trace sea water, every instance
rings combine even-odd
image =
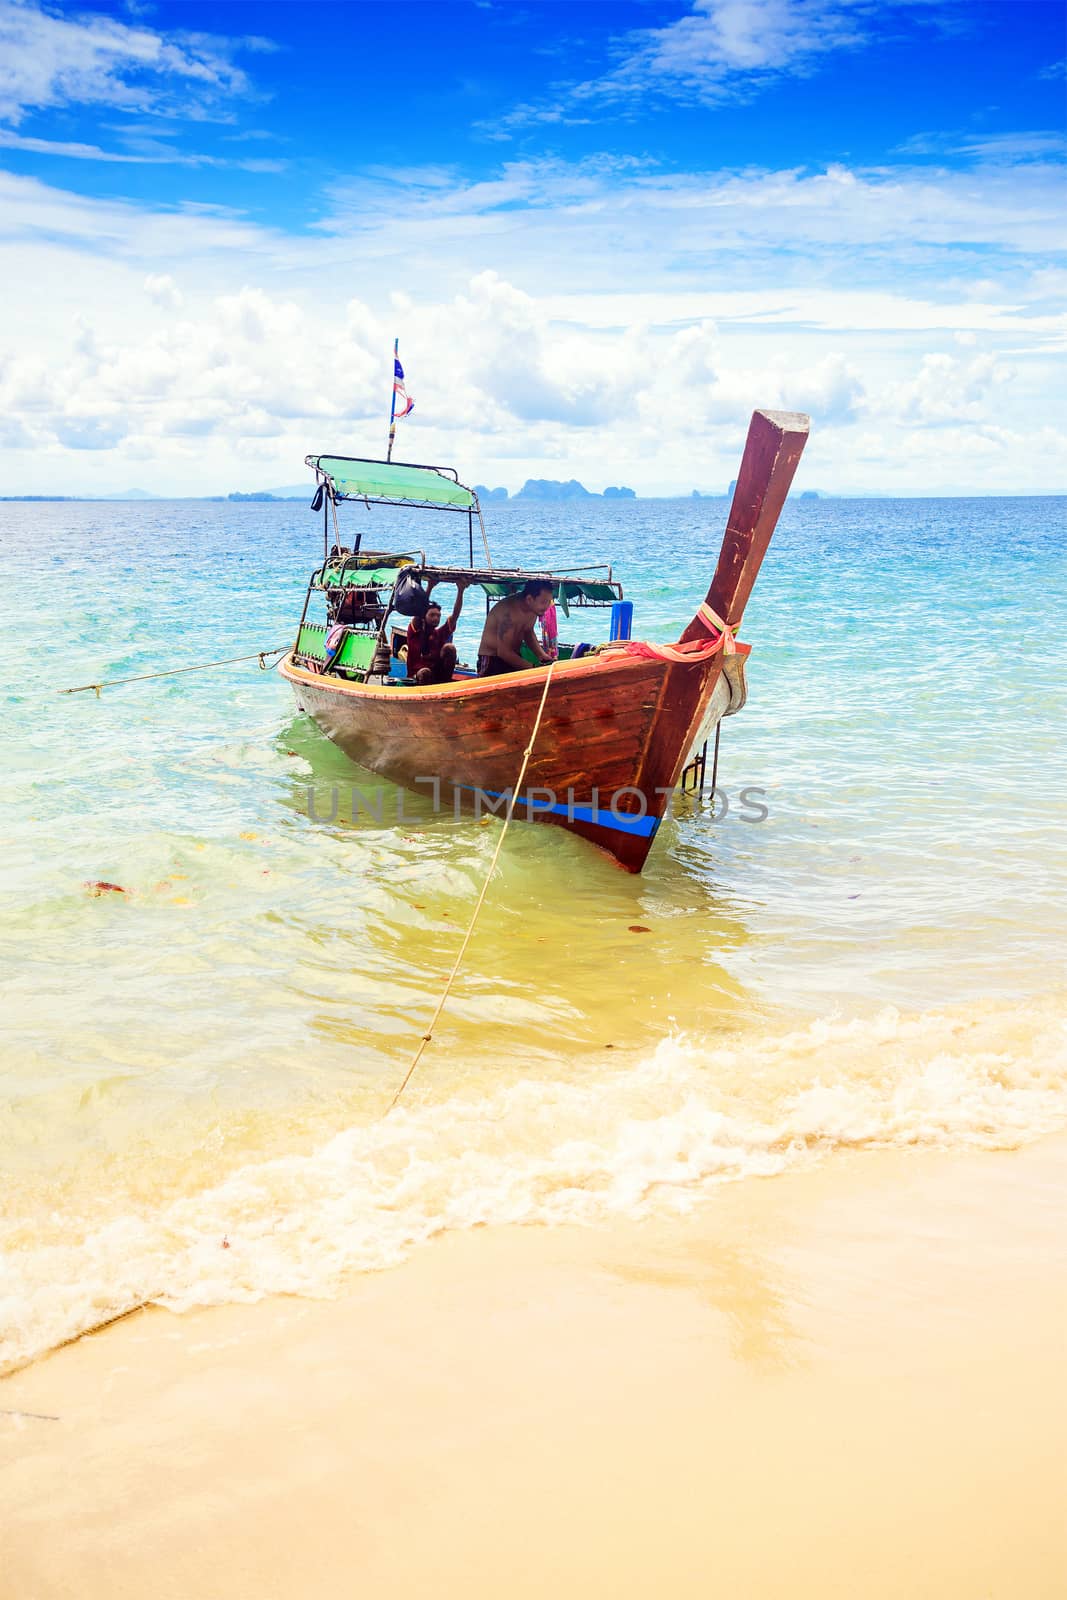
[[[146,1300],[178,1309],[275,1293],[329,1294],[352,1272],[389,1267],[440,1231],[504,1222],[575,1224],[713,1202],[716,1184],[772,1175],[859,1146],[1012,1147],[1067,1121],[1067,913],[1063,889],[1065,501],[1024,499],[795,501],[787,506],[748,610],[750,704],[723,727],[716,794],[678,800],[641,877],[630,877],[588,844],[551,827],[514,824],[446,1010],[398,1109],[385,1115],[442,992],[499,836],[500,823],[455,816],[355,768],[297,712],[289,686],[255,661],[72,696],[56,689],[268,650],[291,641],[322,528],[301,503],[80,503],[0,505],[5,653],[3,1045],[0,1054],[0,1330],[8,1366]],[[496,562],[562,568],[609,560],[635,607],[635,636],[672,640],[703,597],[722,535],[724,500],[491,505],[490,533]],[[372,546],[427,546],[442,561],[465,558],[466,520],[446,514],[412,517],[349,506],[344,531]],[[576,610],[560,624],[565,640],[605,637],[605,613]],[[467,595],[460,656],[474,655],[480,596]]]

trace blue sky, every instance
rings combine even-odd
[[[163,492],[215,492],[297,480],[308,450],[381,451],[391,337],[399,334],[416,409],[402,436],[405,456],[454,462],[467,478],[517,487],[528,474],[630,483],[646,493],[724,486],[753,405],[795,406],[813,413],[806,481],[835,492],[1055,492],[1067,487],[1064,411],[1064,8],[1041,0],[697,0],[697,4],[491,3],[52,5],[0,0],[0,246],[7,292],[0,313],[0,492],[105,492],[138,484]]]

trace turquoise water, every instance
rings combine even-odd
[[[291,637],[322,533],[302,504],[2,504],[5,714],[4,1035],[0,1064],[5,1358],[17,1360],[145,1298],[178,1307],[281,1290],[327,1294],[347,1272],[390,1264],[441,1229],[508,1220],[591,1222],[620,1210],[699,1204],[716,1182],[775,1172],[856,1144],[1010,1145],[1061,1125],[1067,1108],[1063,795],[1065,501],[1049,499],[796,502],[787,506],[741,631],[753,645],[748,708],[724,726],[717,802],[681,801],[639,879],[557,830],[515,825],[449,1008],[399,1111],[382,1115],[435,1005],[496,843],[498,823],[480,827],[407,797],[358,772],[296,712],[288,686],[253,662],[91,695],[57,696],[55,688],[281,646]],[[636,606],[636,635],[674,638],[707,588],[727,508],[721,500],[491,506],[495,559],[570,567],[608,558]],[[355,507],[367,543],[407,542],[411,521]],[[466,528],[443,516],[415,541],[461,560]],[[564,623],[563,637],[600,636],[596,612]],[[383,810],[351,817],[353,782]],[[460,647],[477,643],[471,600]],[[764,821],[740,797],[758,790]],[[100,879],[126,893],[90,893]]]

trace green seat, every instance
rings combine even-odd
[[[305,624],[301,626],[297,644],[297,652],[317,660],[325,661],[325,627],[314,624]]]
[[[376,634],[350,632],[344,640],[341,647],[332,660],[333,667],[353,672],[368,672],[372,664],[377,642]],[[323,625],[306,623],[301,627],[297,647],[297,652],[324,663],[326,659],[325,640],[327,629]]]
[[[377,636],[369,633],[350,633],[344,641],[340,650],[334,659],[334,664],[347,670],[365,672],[369,671],[374,656],[377,643]]]

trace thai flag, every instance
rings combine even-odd
[[[394,357],[394,411],[395,417],[400,418],[407,416],[414,409],[414,401],[408,396],[405,386],[403,369],[399,360]]]

